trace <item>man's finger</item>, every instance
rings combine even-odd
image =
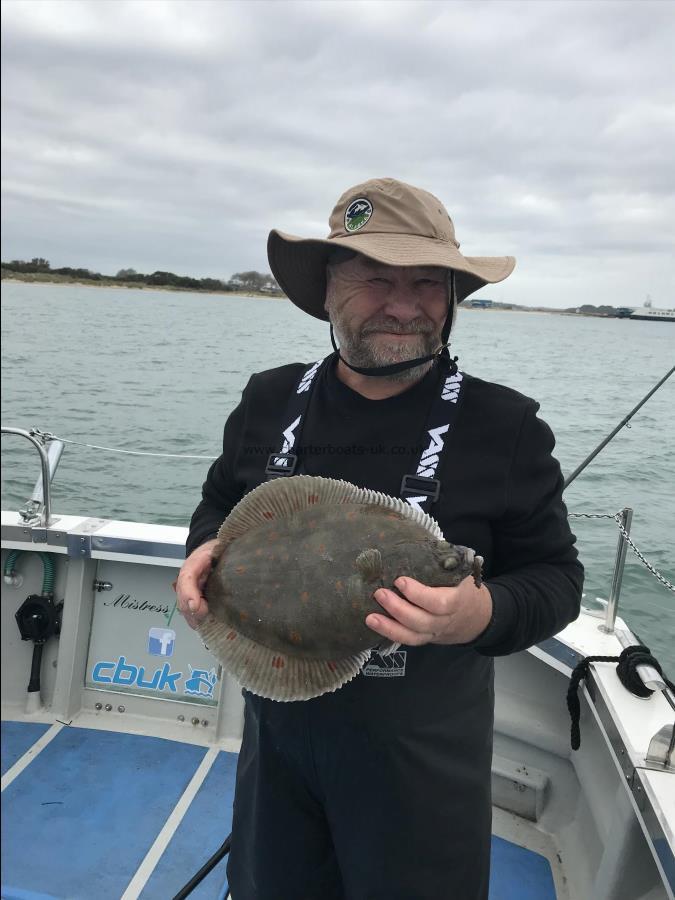
[[[406,599],[400,597],[392,591],[385,589],[379,589],[374,593],[374,597],[395,620],[413,632],[420,633],[433,633],[438,627],[437,617]]]
[[[206,617],[208,614],[208,605],[203,600],[194,610],[188,609],[181,612],[186,622],[192,629],[196,629]]]
[[[378,634],[391,640],[407,646],[417,646],[428,643],[434,636],[429,633],[419,633],[407,628],[394,620],[384,616],[380,616],[376,614],[369,614],[366,618],[365,622],[367,626]]]
[[[423,584],[408,576],[397,578],[393,585],[411,603],[433,615],[447,615],[450,610],[452,598],[456,588],[449,587],[433,588]]]
[[[193,578],[184,575],[179,577],[176,591],[177,595],[177,603],[179,611],[184,615],[188,612],[199,612],[202,606],[208,609],[206,602],[199,587]]]

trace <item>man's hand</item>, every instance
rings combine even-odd
[[[208,606],[203,591],[213,566],[213,549],[217,543],[216,539],[212,539],[199,547],[190,554],[185,561],[179,573],[175,586],[178,608],[191,628],[195,629],[208,613]]]
[[[492,614],[492,598],[486,585],[476,588],[473,576],[468,576],[456,587],[429,587],[409,577],[398,578],[393,584],[405,598],[387,589],[378,589],[374,594],[375,598],[391,617],[374,614],[367,615],[366,625],[380,635],[407,646],[418,646],[429,643],[444,644],[465,644],[476,638],[489,624]]]

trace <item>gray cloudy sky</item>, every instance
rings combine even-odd
[[[509,280],[481,293],[498,300],[554,306],[600,303],[640,305],[649,292],[656,307],[675,306],[675,4],[669,0],[431,2],[396,0],[385,2],[239,2],[163,0],[4,0],[2,50],[2,259],[46,256],[54,266],[74,264],[112,274],[122,267],[221,277],[250,268],[267,271],[265,237],[272,226],[306,236],[326,236],[328,214],[343,189],[371,177],[392,175],[438,194],[452,215],[463,251],[471,255],[516,255],[519,264]]]

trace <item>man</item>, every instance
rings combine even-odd
[[[223,455],[211,467],[191,524],[186,561],[177,583],[178,605],[192,627],[208,613],[202,590],[212,564],[213,536],[237,500],[268,477],[297,472],[339,478],[402,498],[435,517],[448,541],[474,548],[484,559],[484,584],[479,588],[470,577],[455,588],[431,588],[406,577],[374,594],[383,611],[365,619],[373,632],[403,645],[392,657],[373,655],[360,674],[339,690],[305,702],[278,703],[247,693],[243,742],[239,758],[228,876],[233,900],[486,900],[488,893],[491,822],[490,781],[493,715],[493,657],[521,650],[555,633],[578,615],[583,574],[561,497],[562,480],[550,429],[535,416],[539,405],[515,391],[457,372],[446,346],[458,302],[485,284],[503,280],[514,268],[513,258],[463,257],[445,207],[429,193],[392,179],[378,179],[348,189],[334,209],[328,239],[301,239],[272,230],[267,249],[272,270],[290,300],[307,313],[330,322],[341,348],[320,366],[291,365],[253,375],[224,429]]]

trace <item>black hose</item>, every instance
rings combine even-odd
[[[175,896],[172,900],[185,900],[189,895],[224,857],[229,853],[231,844],[231,833],[219,849]]]
[[[44,645],[42,642],[35,642],[32,657],[31,671],[29,684],[27,690],[28,693],[39,692],[40,688],[40,678],[42,654]]]

